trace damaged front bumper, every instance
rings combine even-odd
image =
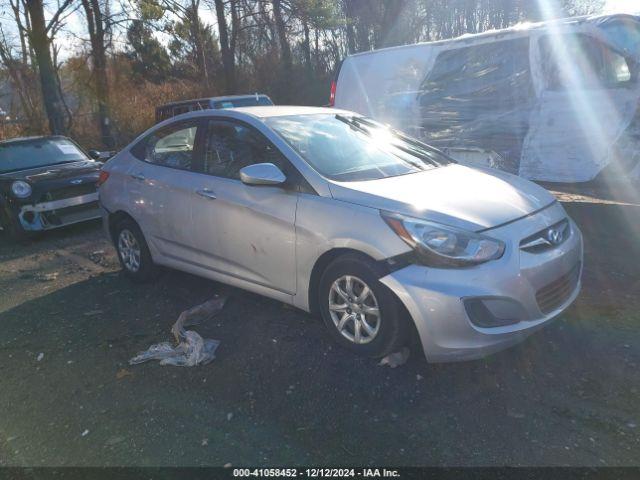
[[[101,212],[98,201],[98,192],[87,194],[70,198],[33,204],[24,205],[19,209],[18,217],[22,228],[27,231],[44,231],[89,220],[96,219],[101,217]]]
[[[465,269],[434,269],[419,265],[410,265],[382,277],[380,281],[392,290],[405,306],[415,323],[428,362],[445,362],[477,359],[515,345],[559,315],[574,302],[580,291],[583,262],[582,236],[576,224],[570,220],[570,235],[562,244],[539,253],[530,253],[521,249],[509,239],[524,238],[567,217],[563,209],[557,204],[539,214],[491,231],[491,235],[504,241],[508,246],[502,259]]]

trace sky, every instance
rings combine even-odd
[[[605,6],[605,10],[607,13],[612,12],[635,13],[640,12],[640,0],[607,0]]]
[[[57,41],[61,48],[59,59],[63,60],[72,55],[82,46],[82,42],[79,37],[86,37],[86,28],[82,10],[78,10],[67,18],[65,27],[62,33],[62,38]],[[611,13],[615,12],[626,13],[640,13],[640,0],[605,0],[604,13]],[[10,14],[8,8],[3,12],[4,8],[0,8],[0,22],[5,32],[10,35],[16,31]],[[205,23],[215,24],[215,17],[214,12],[206,8],[201,8],[201,17]],[[113,40],[120,43],[124,40],[121,36]]]
[[[606,0],[604,8],[604,13],[640,13],[640,0]],[[84,20],[80,11],[69,18],[67,24],[67,29],[70,33],[70,43],[65,43],[68,45],[73,45],[78,49],[79,43],[77,39],[74,42],[74,36],[82,33],[84,29]],[[213,11],[205,8],[201,8],[201,16],[205,23],[215,24],[215,16]],[[68,56],[74,52],[69,51]],[[67,56],[63,53],[62,57]]]

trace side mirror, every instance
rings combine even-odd
[[[93,150],[94,149],[88,151],[88,156],[94,160],[97,160],[101,158],[101,151]]]
[[[282,171],[278,167],[271,163],[260,163],[247,166],[240,170],[240,178],[243,183],[249,185],[280,185],[286,181],[286,177]]]

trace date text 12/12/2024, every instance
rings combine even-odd
[[[397,470],[382,468],[314,468],[296,469],[298,468],[237,468],[233,470],[233,477],[239,478],[246,477],[284,477],[295,478],[299,477],[312,478],[355,478],[359,477],[366,478],[396,478],[400,476]]]

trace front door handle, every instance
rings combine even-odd
[[[197,190],[196,193],[201,196],[211,200],[215,200],[217,198],[213,191],[209,189],[205,188],[203,189]]]
[[[131,174],[130,177],[137,180],[143,181],[146,179],[144,175],[141,173],[133,173],[135,174]]]

